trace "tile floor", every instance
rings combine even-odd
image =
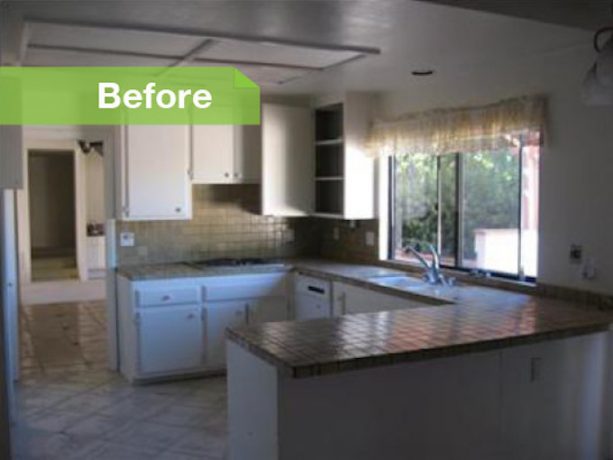
[[[224,378],[210,378],[133,387],[117,374],[106,370],[105,311],[103,302],[69,303],[24,308],[21,320],[22,379],[17,388],[17,423],[13,430],[15,457],[20,460],[41,459],[49,460],[90,459],[126,460],[141,459],[184,460],[189,459],[222,460],[226,450],[226,387]]]

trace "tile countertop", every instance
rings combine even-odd
[[[217,276],[222,276],[246,274],[269,273],[279,272],[291,270],[292,266],[284,263],[267,265],[239,266],[222,266],[200,267],[195,266],[188,263],[166,263],[164,264],[149,264],[121,267],[117,269],[117,274],[126,278],[132,281],[141,281],[204,277]]]
[[[489,288],[467,285],[449,290],[432,287],[417,293],[374,284],[372,278],[407,274],[399,270],[375,266],[350,264],[316,259],[288,259],[281,264],[256,266],[218,267],[199,268],[186,263],[142,265],[117,269],[118,274],[134,281],[263,273],[295,270],[301,273],[356,285],[368,289],[437,305],[411,309],[348,315],[335,318],[267,323],[257,326],[238,327],[227,330],[227,337],[274,365],[287,376],[299,378],[408,361],[414,361],[554,339],[607,330],[613,322],[613,314],[586,309],[585,305]]]
[[[276,366],[283,375],[295,378],[309,377],[358,369],[455,355],[562,338],[583,334],[606,331],[613,320],[613,315],[600,312],[580,310],[567,303],[555,300],[524,296],[523,300],[516,299],[506,304],[488,305],[473,305],[459,304],[360,314],[314,320],[267,323],[257,326],[231,328],[226,331],[227,338]]]

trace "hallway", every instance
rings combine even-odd
[[[106,312],[104,301],[61,304],[23,306],[20,321],[20,358],[23,378],[36,378],[55,373],[105,369],[107,362]]]

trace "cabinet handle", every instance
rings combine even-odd
[[[167,302],[167,301],[171,300],[171,296],[169,295],[166,295],[162,296],[162,301]]]
[[[194,313],[190,313],[189,315],[188,313],[187,319],[191,319],[190,320],[195,318],[196,315]]]
[[[224,172],[224,177],[229,178],[230,176],[230,175],[227,171],[225,174]]]
[[[135,313],[133,320],[135,325],[139,325],[140,323],[140,313]]]
[[[339,300],[341,304],[341,314],[344,315],[346,314],[346,293],[341,293],[339,296]]]
[[[175,212],[180,213],[182,209],[181,207],[176,207],[175,210]]]
[[[250,304],[246,303],[244,308],[245,310],[245,319],[246,323],[249,323],[250,316],[249,313],[249,305]]]

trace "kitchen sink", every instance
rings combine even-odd
[[[421,279],[407,276],[392,276],[388,277],[380,277],[370,278],[368,281],[374,284],[405,290],[408,290],[412,288],[427,286],[427,283]]]

